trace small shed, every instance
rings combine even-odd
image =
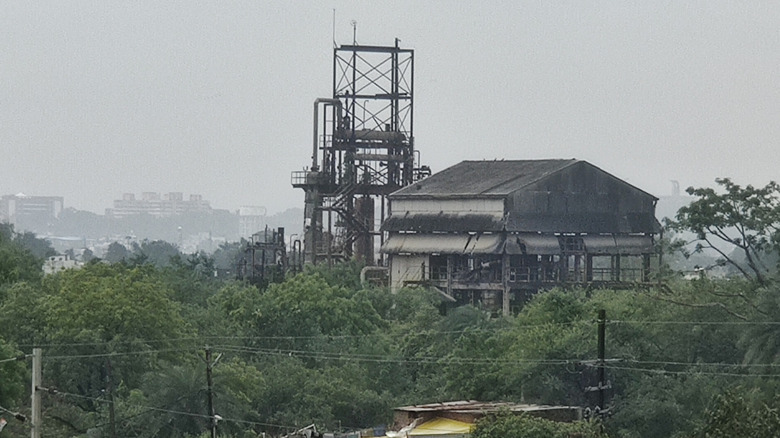
[[[540,405],[505,402],[485,402],[473,400],[464,400],[408,406],[395,408],[393,430],[401,430],[410,425],[415,425],[407,435],[414,436],[416,431],[422,427],[419,434],[431,433],[436,430],[447,430],[454,433],[466,433],[466,428],[470,431],[477,420],[488,414],[503,411],[508,411],[519,414],[526,414],[553,421],[568,422],[582,420],[582,411],[581,407]]]

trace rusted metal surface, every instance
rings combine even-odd
[[[382,225],[382,231],[391,232],[397,232],[397,231],[426,233],[435,232],[467,232],[471,231],[490,232],[501,232],[504,228],[504,223],[502,219],[493,215],[483,214],[466,214],[462,215],[441,213],[439,214],[410,214],[390,216]]]

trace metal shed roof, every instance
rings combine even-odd
[[[574,165],[585,165],[596,171],[613,178],[647,196],[657,200],[653,195],[583,160],[569,159],[543,159],[539,160],[464,161],[434,174],[422,180],[405,187],[391,194],[389,198],[438,197],[502,197],[514,192]]]
[[[390,197],[421,196],[478,196],[497,196],[506,195],[516,190],[577,162],[577,160],[550,159],[546,160],[477,161],[464,161],[393,193]]]
[[[392,254],[406,253],[413,254],[428,254],[432,253],[447,254],[467,254],[476,253],[481,254],[500,253],[503,240],[499,234],[479,234],[475,235],[465,234],[416,234],[408,233],[392,235],[382,246],[381,252]]]
[[[410,214],[408,213],[401,215],[393,215],[387,218],[382,225],[382,231],[403,231],[426,232],[467,232],[471,231],[494,232],[501,231],[504,226],[503,220],[492,215],[484,214],[469,214],[461,215],[440,213],[438,214]]]
[[[529,233],[525,233],[517,235],[510,235],[507,240],[506,245],[506,253],[514,255],[525,254],[554,255],[562,253],[559,242],[559,237],[552,235],[545,235]]]

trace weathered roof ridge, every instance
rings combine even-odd
[[[526,187],[535,183],[549,176],[549,175],[557,173],[581,161],[580,160],[574,159],[541,159],[537,160],[505,160],[508,162],[540,162],[544,161],[555,162],[561,161],[562,162],[568,162],[567,164],[550,172],[540,175],[535,179],[531,180],[520,186],[518,188]],[[488,192],[516,180],[524,177],[526,175],[516,175],[481,192],[483,193]],[[483,161],[489,161],[488,159]]]
[[[436,196],[457,197],[462,195],[484,197],[499,197],[538,181],[582,161],[575,159],[529,159],[525,160],[465,160],[444,169],[422,180],[400,189],[391,195],[399,197],[413,197]]]

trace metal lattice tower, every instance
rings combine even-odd
[[[348,259],[354,256],[369,264],[373,262],[375,239],[383,240],[375,225],[375,210],[378,202],[380,224],[385,215],[387,195],[430,173],[427,167],[417,167],[419,161],[414,146],[413,120],[414,50],[399,48],[397,39],[394,46],[343,45],[333,49],[333,97],[316,99],[314,105],[312,165],[307,171],[292,172],[292,186],[305,190],[305,208],[304,256],[307,263]]]

